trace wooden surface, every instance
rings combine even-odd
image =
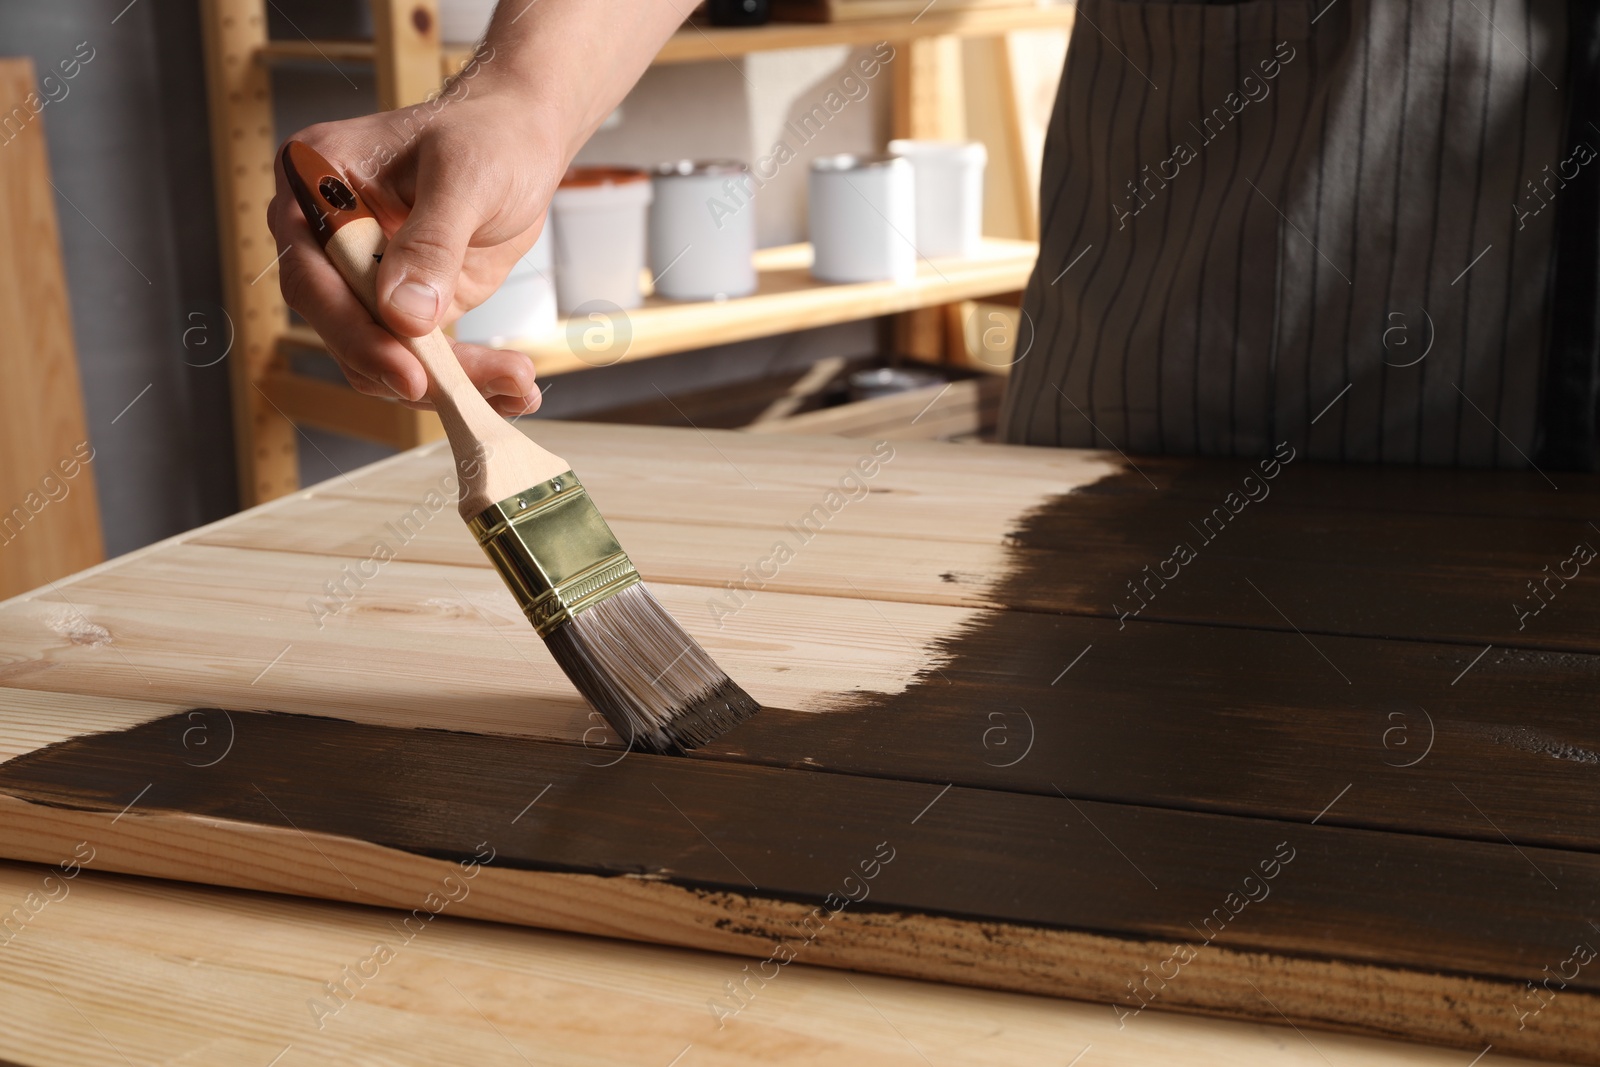
[[[654,1065],[800,1067],[871,1062],[890,1067],[1024,1067],[1070,1063],[1123,1067],[1163,1063],[1191,1067],[1325,1067],[1325,1062],[1382,1067],[1463,1067],[1461,1053],[1363,1037],[1297,1032],[1288,1027],[1153,1013],[1120,1030],[1101,1006],[789,964],[740,1014],[719,1026],[705,1006],[748,962],[736,956],[581,937],[458,919],[446,912],[402,946],[389,911],[129,878],[97,872],[94,861],[68,881],[59,867],[0,863],[0,900],[9,905],[43,889],[57,897],[0,950],[0,999],[13,1008],[0,1035],[0,1059],[30,1067],[126,1067],[126,1063],[305,1065],[359,1063],[422,1065],[455,1062],[511,1067],[539,1064]],[[371,958],[376,942],[395,952],[333,1016],[314,1014],[308,1004],[327,1003],[325,985]],[[1490,1053],[1480,1067],[1529,1063]]]
[[[623,753],[560,676],[445,503],[428,503],[449,462],[437,446],[365,469],[1,605],[0,852],[52,864],[91,842],[97,868],[413,909],[483,847],[493,852],[452,914],[771,958],[1075,998],[1135,1034],[1166,1008],[1408,1037],[1463,1049],[1600,1062],[1600,969],[1573,948],[1600,944],[1600,730],[1591,712],[1600,674],[1597,584],[1587,563],[1519,628],[1511,602],[1600,533],[1588,524],[1598,480],[1563,474],[1559,493],[1534,474],[1313,467],[1285,452],[1269,480],[1257,466],[1062,451],[531,422],[525,428],[573,462],[655,592],[765,711],[690,759]],[[1160,565],[1178,539],[1196,542],[1198,553],[1135,615],[1125,583]],[[1262,486],[1209,540],[1184,528]],[[822,506],[822,532],[800,540],[791,524]],[[774,544],[803,540],[773,574]]]
[[[718,61],[755,52],[840,45],[856,46],[951,34],[967,37],[984,37],[1025,29],[1071,26],[1074,10],[1072,4],[955,9],[937,3],[914,20],[908,16],[882,17],[839,23],[774,22],[754,27],[717,27],[692,23],[676,33],[655,57],[654,64]],[[373,42],[354,40],[276,40],[262,43],[256,53],[262,63],[336,60],[351,63],[373,63],[377,52]],[[455,71],[471,57],[470,48],[446,47],[443,52],[444,75]]]
[[[773,15],[775,19],[833,23],[891,19],[909,20],[918,16],[926,5],[925,0],[823,0],[772,0]],[[948,0],[951,10],[968,11],[1012,7],[1033,7],[1032,0]]]
[[[509,342],[507,346],[528,353],[541,377],[859,319],[1015,290],[1025,284],[1037,254],[1036,243],[988,238],[973,258],[919,261],[917,277],[910,283],[883,282],[840,284],[818,282],[810,276],[811,250],[808,243],[757,250],[758,290],[751,296],[719,302],[677,302],[650,296],[642,307],[625,312],[609,331],[586,344],[584,327],[562,319],[551,339]],[[299,326],[285,331],[281,344],[287,348],[322,348],[315,332]]]
[[[258,386],[266,375],[282,369],[275,341],[289,319],[278,285],[277,250],[266,224],[266,210],[274,194],[274,121],[269,92],[269,69],[254,61],[256,52],[267,40],[265,4],[259,0],[208,0],[200,5],[224,293],[232,345],[229,354],[235,444],[241,499],[247,507],[299,489],[298,445],[294,423]]]
[[[891,130],[892,138],[961,141],[967,138],[961,37],[949,35],[920,38],[900,43],[893,67],[894,91],[891,103]],[[924,307],[899,315],[891,323],[893,353],[929,362],[941,362],[959,346],[959,339],[949,336],[946,307]],[[928,262],[919,255],[919,270],[927,270]],[[915,235],[902,235],[914,241]]]
[[[888,396],[858,401],[761,422],[746,428],[746,432],[768,434],[830,434],[844,437],[880,439],[892,435],[898,440],[945,440],[970,438],[995,429],[1003,396],[1003,381],[985,377],[934,385]]]
[[[440,47],[438,0],[372,0],[371,5],[376,43],[375,62],[379,110],[392,110],[422,102],[441,85],[437,59]]]
[[[0,100],[8,117],[0,142],[0,320],[6,324],[0,339],[0,471],[0,599],[20,593],[101,561],[103,550],[92,460],[93,449],[86,426],[41,110],[37,115],[26,101],[31,97],[43,109],[31,60],[0,58]]]

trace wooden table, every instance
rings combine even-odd
[[[375,940],[395,940],[388,910],[99,873],[90,869],[0,952],[0,1001],[9,1009],[0,1036],[0,1063],[40,1067],[109,1067],[165,1063],[194,1067],[306,1067],[350,1064],[593,1065],[614,1067],[801,1067],[871,1063],[883,1067],[1145,1067],[1157,1063],[1186,1067],[1347,1067],[1463,1067],[1471,1054],[1388,1040],[1154,1011],[1123,1029],[1102,1005],[791,964],[745,1011],[718,1027],[705,1002],[748,962],[731,955],[551,932],[440,916],[319,1028],[310,1005],[326,1000],[325,984],[370,956]],[[9,904],[40,888],[51,868],[0,862],[0,898]],[[1476,1067],[1534,1063],[1490,1053]]]
[[[297,1009],[319,1035],[381,1003],[415,1006],[433,995],[388,975],[434,932],[471,917],[738,953],[747,959],[703,987],[664,967],[659,988],[699,1005],[704,1031],[725,1034],[813,980],[812,963],[1089,1000],[1113,1042],[1177,1025],[1162,1008],[1418,1038],[1462,1047],[1600,1062],[1600,968],[1573,947],[1600,944],[1600,727],[1589,712],[1600,680],[1600,618],[1589,560],[1596,480],[1536,475],[1313,467],[1284,449],[1266,465],[1125,459],[1113,454],[537,423],[540,439],[573,461],[656,593],[767,710],[688,760],[624,753],[565,684],[452,513],[445,454],[430,446],[134,554],[0,606],[0,854],[43,864],[87,862],[83,937],[116,936],[119,908],[159,926],[163,899],[193,901],[183,913],[281,915],[306,931],[381,922],[395,968],[369,945]],[[104,880],[91,872],[120,871],[400,908],[386,915]],[[462,922],[461,954],[492,940],[528,946],[513,970],[569,941]],[[150,1000],[113,982],[77,992],[128,1011]],[[515,986],[555,1012],[579,993],[536,983]],[[274,971],[271,940],[251,935],[240,966]],[[39,997],[39,948],[10,984]],[[953,994],[932,990],[924,1019],[938,1027]],[[41,871],[20,866],[5,873],[9,900]],[[256,1049],[274,1032],[265,1006],[251,1016]],[[1308,1032],[1307,1057],[1345,1040]],[[865,995],[912,986],[855,978]],[[509,993],[484,1018],[526,1007]]]

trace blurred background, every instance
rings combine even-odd
[[[306,382],[344,389],[332,360],[280,338],[293,322],[283,313],[255,175],[219,188],[218,179],[307,124],[424,100],[424,84],[465,61],[493,3],[368,0],[62,0],[0,5],[0,52],[33,61],[37,109],[7,99],[6,164],[40,132],[59,249],[43,224],[20,236],[34,282],[44,285],[59,256],[68,314],[104,555],[117,555],[392,453],[437,431],[366,409],[337,433],[327,410],[345,401]],[[654,298],[630,315],[628,352],[576,351],[562,329],[530,348],[548,393],[537,418],[602,418],[738,426],[763,415],[813,412],[852,399],[845,373],[881,365],[921,370],[884,388],[922,390],[1005,370],[1006,330],[982,341],[982,298],[996,298],[1000,325],[1032,263],[1031,185],[1070,27],[1071,9],[1016,5],[969,12],[959,3],[929,14],[914,32],[947,30],[894,42],[878,76],[847,83],[847,100],[803,141],[789,134],[881,48],[872,23],[838,0],[796,20],[733,28],[712,26],[703,10],[671,45],[706,57],[659,62],[582,152],[577,163],[646,167],[672,160],[757,161],[785,138],[797,152],[754,197],[755,244],[769,250],[806,241],[809,163],[837,153],[880,154],[892,137],[932,135],[987,147],[982,233],[1009,240],[990,275],[953,285],[964,299],[924,308],[921,321],[882,315],[882,299],[803,314],[779,307],[777,334],[726,317],[738,300],[678,304],[669,339],[652,340]],[[8,446],[8,508],[23,503],[52,462]],[[986,380],[963,421],[930,431],[941,436],[982,435],[996,395]],[[801,266],[764,272],[759,295],[822,288]],[[25,376],[6,374],[7,409],[54,405]],[[293,462],[251,463],[241,444],[292,440]],[[35,362],[41,341],[13,336],[4,360]],[[283,425],[241,435],[238,418],[275,417]],[[0,593],[30,588],[55,574],[29,570]],[[973,367],[986,342],[993,368]],[[219,52],[254,46],[244,60]],[[695,336],[734,340],[706,347]]]

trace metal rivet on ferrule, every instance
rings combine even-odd
[[[561,491],[564,487],[562,480],[560,478],[552,479],[552,489],[557,492]]]
[[[524,499],[520,498],[518,500],[518,511],[528,508],[528,502]]]

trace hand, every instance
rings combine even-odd
[[[566,164],[561,148],[542,150],[527,105],[510,92],[498,92],[485,83],[454,83],[433,103],[366,117],[312,126],[295,135],[341,169],[391,237],[378,272],[377,290],[384,321],[396,335],[421,337],[489,297],[535,241],[545,221],[545,208]],[[424,368],[396,338],[374,321],[321,250],[286,183],[280,161],[268,221],[278,245],[288,247],[280,262],[280,282],[285,301],[318,331],[354,389],[368,395],[397,398],[413,408],[431,409]],[[458,343],[454,349],[467,375],[500,414],[509,416],[536,411],[540,399],[531,362],[524,354]]]

